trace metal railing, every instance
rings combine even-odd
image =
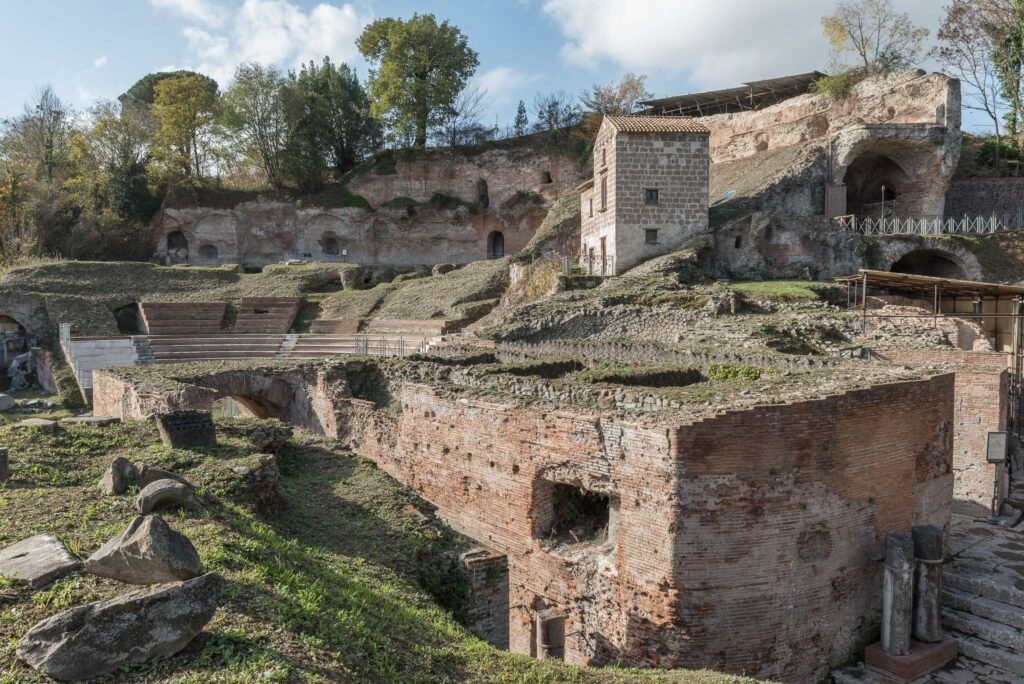
[[[383,337],[377,338],[358,334],[355,338],[355,354],[367,356],[399,357],[425,353],[428,351],[429,341],[425,339],[421,340],[408,341],[404,338],[391,338]]]
[[[313,262],[343,263],[348,261],[348,254],[330,253],[322,251],[318,252],[304,252],[293,251],[282,254],[282,261]]]
[[[982,235],[1005,232],[1018,232],[1024,230],[1024,208],[1013,214],[995,215],[984,217],[965,217],[885,218],[874,218],[855,216],[843,216],[833,219],[841,230],[858,233],[869,236],[925,235]]]
[[[565,275],[585,275],[606,277],[615,275],[615,260],[613,256],[596,256],[592,257],[586,256],[573,257],[561,256],[559,260],[561,272]]]

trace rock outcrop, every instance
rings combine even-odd
[[[155,657],[169,657],[181,651],[213,617],[224,586],[224,579],[214,572],[185,582],[159,585],[130,592],[119,597],[74,608],[57,614],[35,625],[18,643],[17,655],[39,672],[56,679],[67,681],[83,680],[109,673],[125,665],[140,663]]]
[[[172,529],[158,515],[136,517],[122,533],[109,541],[93,554],[85,563],[85,570],[95,575],[133,584],[155,584],[187,580],[201,575],[203,570],[199,555],[190,540],[184,535]]]

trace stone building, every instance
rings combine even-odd
[[[586,270],[602,275],[616,275],[649,258],[677,250],[688,240],[708,232],[709,130],[688,117],[609,116],[604,118],[594,145],[593,178],[581,187],[581,260]]]

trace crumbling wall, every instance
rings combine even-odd
[[[945,211],[946,215],[956,217],[967,216],[971,217],[999,215],[1008,215],[1015,216],[1024,210],[1024,178],[998,178],[953,180],[947,193]]]
[[[945,375],[926,380],[873,387],[819,400],[733,412],[680,429],[672,442],[679,469],[674,579],[678,596],[678,623],[686,626],[671,663],[676,666],[703,667],[792,682],[822,681],[832,667],[843,664],[876,636],[881,610],[881,563],[875,560],[877,545],[888,531],[908,533],[913,524],[948,525],[952,490],[953,376]]]

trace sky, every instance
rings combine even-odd
[[[0,119],[17,115],[35,90],[48,84],[78,109],[88,108],[97,98],[114,99],[147,72],[183,68],[205,72],[226,88],[237,64],[253,60],[291,70],[304,61],[330,56],[333,61],[349,63],[364,78],[368,69],[353,44],[363,27],[376,18],[431,13],[460,27],[481,61],[475,78],[485,93],[485,124],[510,125],[520,99],[530,108],[536,94],[563,91],[574,94],[593,84],[616,81],[625,71],[647,74],[649,90],[659,97],[734,86],[746,81],[827,69],[829,48],[821,34],[820,18],[836,4],[828,0],[355,0],[349,2],[305,0],[0,0],[0,44],[5,48],[0,70]],[[893,0],[896,7],[935,33],[945,4],[942,0]],[[983,129],[984,119],[965,112],[965,130]]]

